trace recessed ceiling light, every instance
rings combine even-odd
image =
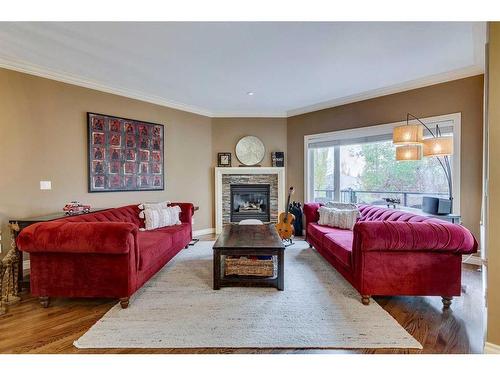
[[[249,91],[248,93],[247,91],[247,95],[252,96],[254,95],[254,92]]]

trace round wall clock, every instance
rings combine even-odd
[[[259,163],[263,160],[265,153],[265,147],[262,141],[258,137],[252,136],[245,136],[239,140],[236,146],[236,155],[238,159],[243,165],[250,166],[255,165]]]

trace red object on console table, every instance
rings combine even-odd
[[[43,307],[48,306],[48,297],[101,297],[120,298],[122,307],[128,307],[129,298],[136,291],[192,240],[192,217],[195,209],[191,203],[170,203],[181,207],[180,219],[183,224],[146,231],[139,231],[144,225],[144,219],[139,218],[139,209],[136,204],[82,215],[73,216],[53,221],[34,224],[22,230],[17,237],[17,245],[20,250],[30,253],[30,274],[32,295],[39,296]]]
[[[445,308],[450,306],[452,298],[461,294],[461,274],[462,254],[471,254],[477,252],[478,244],[473,235],[464,227],[441,220],[417,215],[401,211],[366,205],[359,205],[361,216],[352,231],[324,226],[318,224],[320,203],[305,203],[304,208],[306,223],[306,241],[313,247],[349,281],[361,293],[363,304],[369,304],[369,296],[395,296],[399,295],[420,296],[441,296]]]

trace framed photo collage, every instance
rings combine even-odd
[[[89,192],[107,192],[157,190],[164,190],[164,125],[93,113],[87,113],[88,118]]]

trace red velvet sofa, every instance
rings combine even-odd
[[[32,295],[39,296],[43,307],[48,307],[50,297],[102,297],[119,298],[122,308],[128,307],[130,296],[136,291],[182,249],[187,247],[192,238],[192,216],[195,211],[191,203],[171,203],[181,207],[180,219],[183,224],[149,231],[139,231],[144,225],[143,219],[139,218],[139,211],[137,204],[83,215],[73,216],[53,221],[34,224],[22,230],[17,239],[18,249],[30,253],[30,282]]]
[[[305,203],[304,208],[306,223],[306,241],[313,247],[349,281],[361,294],[363,304],[368,304],[372,295],[383,296],[408,295],[413,296],[441,296],[445,308],[450,307],[453,296],[461,296],[461,272],[462,254],[476,253],[478,245],[473,235],[466,228],[442,220],[430,218],[409,213],[370,205],[359,205],[361,216],[352,231],[318,225],[320,203]]]

